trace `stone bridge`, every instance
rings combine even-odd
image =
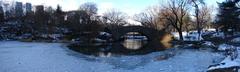
[[[117,41],[121,39],[121,37],[125,35],[130,32],[137,32],[147,37],[149,41],[158,41],[160,42],[162,37],[163,37],[165,33],[164,31],[160,31],[155,29],[141,26],[121,26],[123,27],[112,28],[114,29],[109,29],[110,33],[112,34],[113,40]]]

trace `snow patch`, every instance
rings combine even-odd
[[[229,56],[225,58],[219,65],[210,67],[208,70],[212,70],[224,68],[236,67],[240,67],[240,65],[239,61],[235,60],[232,60],[230,56]]]
[[[211,36],[213,37],[217,37],[224,38],[224,33],[222,32],[218,33],[216,33]]]
[[[224,51],[228,49],[234,48],[234,46],[226,44],[221,44],[220,46],[219,44],[218,50],[220,51]]]
[[[240,43],[240,37],[236,38],[235,38],[231,40],[231,42],[236,43]]]
[[[221,48],[223,50],[228,50],[226,51],[227,55],[226,58],[218,64],[210,66],[208,70],[208,71],[220,69],[233,68],[240,68],[240,55],[239,57],[240,53],[240,49],[239,51],[240,47],[236,47],[229,45],[225,44],[221,44],[219,48]]]
[[[215,46],[212,42],[208,41],[205,41],[203,44],[203,45],[208,46],[215,47]]]
[[[200,34],[200,38],[197,32],[198,31],[190,31],[189,33],[185,32],[182,32],[182,34],[185,42],[186,41],[199,41],[198,38],[199,37],[201,41],[202,40],[203,40],[202,36]],[[172,33],[173,35],[176,39],[180,39],[179,34],[180,33],[174,32]]]

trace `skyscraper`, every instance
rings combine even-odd
[[[3,4],[1,0],[0,3],[0,13],[4,13]]]
[[[26,3],[25,5],[26,13],[33,11],[32,10],[32,4],[30,3]]]
[[[16,2],[15,7],[15,15],[16,17],[20,17],[23,16],[23,6],[22,2]]]
[[[0,13],[4,13],[3,7],[1,5],[0,8]]]

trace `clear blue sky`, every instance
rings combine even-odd
[[[108,10],[113,8],[116,9],[117,9],[126,13],[130,15],[134,15],[133,14],[141,12],[141,11],[146,9],[150,6],[162,3],[163,4],[168,0],[16,0],[14,1],[30,2],[34,4],[35,5],[44,4],[44,5],[56,7],[57,4],[60,4],[64,10],[74,10],[78,9],[80,5],[86,2],[94,2],[98,5],[99,11],[99,13],[102,13]],[[224,0],[205,0],[206,4],[210,5],[209,6],[213,5],[213,6],[217,7],[217,3],[216,3],[217,1],[220,2]]]

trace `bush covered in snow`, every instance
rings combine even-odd
[[[237,72],[240,67],[240,61],[234,60],[233,61],[229,55],[228,57],[227,57],[220,63],[215,65],[211,65],[208,70],[208,72]]]
[[[228,49],[235,47],[234,46],[226,44],[221,44],[220,46],[219,44],[218,50],[220,51],[224,51]]]
[[[236,43],[240,43],[240,37],[236,38],[235,38],[231,40],[231,42]]]
[[[240,48],[238,47],[237,47],[230,45],[226,44],[223,44],[219,45],[219,46],[218,50],[225,51],[226,57],[225,59],[218,64],[213,65],[209,66],[208,72],[237,72],[238,70],[239,68],[240,70],[240,57],[238,56],[240,52],[238,49]]]

